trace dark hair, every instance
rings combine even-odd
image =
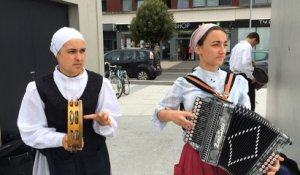
[[[216,30],[220,30],[224,32],[226,35],[226,32],[222,27],[218,26],[214,26],[212,27],[208,30],[206,32],[197,43],[197,45],[202,46],[208,34],[212,31]]]
[[[257,42],[257,45],[260,41],[260,38],[258,33],[256,32],[252,32],[248,34],[247,37],[248,38],[252,39],[255,38]]]

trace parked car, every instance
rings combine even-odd
[[[132,78],[136,78],[140,80],[146,80],[150,79],[152,80],[154,79],[162,73],[160,62],[155,60],[153,52],[149,50],[145,49],[133,48],[135,49],[123,49],[108,51],[104,56],[104,62],[108,62],[112,65],[122,66],[122,69],[126,70],[129,77]]]
[[[263,50],[253,50],[252,55],[253,58],[252,58],[255,63],[255,67],[257,67],[264,70],[267,74],[268,70],[268,65],[269,51]],[[222,69],[226,71],[230,71],[229,64],[230,54],[226,55],[224,62],[221,66],[221,70]]]

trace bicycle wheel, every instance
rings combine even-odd
[[[111,76],[110,79],[111,84],[115,93],[118,99],[122,94],[123,89],[121,80],[115,76]]]
[[[129,78],[127,74],[126,73],[123,79],[123,85],[124,87],[123,92],[126,96],[127,95],[130,93],[130,83]]]

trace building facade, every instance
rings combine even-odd
[[[255,31],[259,33],[261,37],[261,42],[256,49],[265,50],[269,50],[270,22],[271,0],[242,0],[163,0],[166,4],[174,17],[176,25],[176,31],[174,37],[168,41],[163,41],[160,45],[163,55],[162,59],[179,60],[184,60],[188,59],[189,38],[192,32],[201,24],[210,22],[218,24],[228,32],[228,41],[229,39],[228,52],[240,40],[244,39],[250,31]],[[102,0],[104,47],[105,51],[114,49],[136,47],[136,43],[133,44],[129,36],[129,26],[133,17],[135,17],[136,11],[143,2],[143,0]],[[137,44],[142,47],[141,43]]]

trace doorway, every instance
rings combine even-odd
[[[0,34],[1,61],[2,66],[1,70],[0,79],[1,84],[0,89],[0,95],[2,99],[0,102],[0,127],[2,131],[7,130],[18,131],[16,123],[20,105],[28,82],[32,81],[35,77],[39,77],[52,72],[56,63],[54,56],[49,49],[52,35],[59,27],[68,26],[68,6],[60,3],[48,1],[26,0],[2,0],[0,7],[0,19],[1,23]]]

